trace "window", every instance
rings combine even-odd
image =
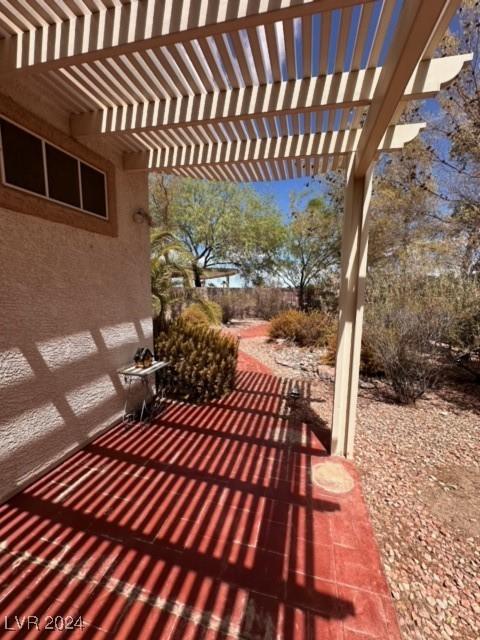
[[[78,161],[73,157],[54,147],[49,144],[45,144],[49,198],[80,208],[81,207],[79,183],[78,168]]]
[[[1,134],[3,154],[4,178],[5,182],[41,195],[46,195],[43,165],[42,141],[38,138],[8,122],[1,120]]]
[[[0,117],[0,141],[2,181],[6,185],[18,188],[97,216],[107,220],[106,177],[104,172],[84,163],[77,158],[29,132]]]
[[[105,193],[105,178],[104,174],[88,165],[81,163],[81,178],[82,190],[83,208],[88,211],[106,218]]]

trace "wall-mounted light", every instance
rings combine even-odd
[[[132,215],[134,222],[139,223],[139,224],[145,222],[151,227],[153,227],[153,221],[151,215],[143,209],[139,208]]]

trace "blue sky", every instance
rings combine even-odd
[[[305,191],[307,182],[309,182],[311,191],[321,193],[322,187],[318,182],[314,183],[305,178],[294,179],[281,181],[257,182],[249,183],[256,191],[262,194],[272,196],[277,204],[285,219],[288,219],[290,201],[289,196],[291,192],[300,192]]]

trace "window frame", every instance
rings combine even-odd
[[[96,218],[105,222],[110,222],[109,201],[107,173],[93,164],[66,150],[60,146],[38,134],[7,116],[0,112],[0,120],[4,120],[34,137],[40,140],[42,147],[43,170],[46,196],[11,183],[6,180],[4,162],[5,164],[1,125],[0,128],[0,179],[2,184],[7,187],[27,194],[34,197],[42,199]],[[80,195],[80,207],[67,203],[49,196],[48,171],[46,149],[47,144],[57,149],[64,154],[69,156],[77,162],[77,172]],[[103,175],[105,208],[106,214],[105,216],[90,211],[83,208],[83,194],[82,189],[81,166],[82,163],[88,166],[99,173]]]

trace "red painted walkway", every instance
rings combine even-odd
[[[229,328],[224,329],[225,333],[232,335],[240,339],[238,359],[237,366],[237,370],[241,372],[247,372],[263,374],[272,374],[272,371],[265,365],[257,359],[242,351],[242,338],[250,338],[265,337],[268,335],[269,323],[256,324],[252,326],[238,327],[233,326]]]
[[[272,374],[271,370],[257,359],[247,354],[241,350],[241,343],[240,348],[238,355],[237,370],[241,372],[247,372],[263,374]]]
[[[358,481],[352,492],[342,496],[322,492],[310,482],[312,465],[326,460],[325,451],[311,429],[290,419],[285,401],[289,382],[268,375],[240,372],[237,391],[210,406],[171,405],[153,426],[115,427],[0,508],[0,626],[7,622],[12,630],[0,630],[1,638],[42,637],[190,640],[208,638],[358,640],[399,638],[395,617]],[[73,621],[83,623],[83,630],[46,633],[45,625]],[[28,615],[38,617],[39,630],[26,630]]]
[[[236,330],[234,328],[233,332],[241,338],[252,338],[267,337],[269,332],[270,323],[266,322],[265,323],[253,324],[255,325],[242,327]]]

